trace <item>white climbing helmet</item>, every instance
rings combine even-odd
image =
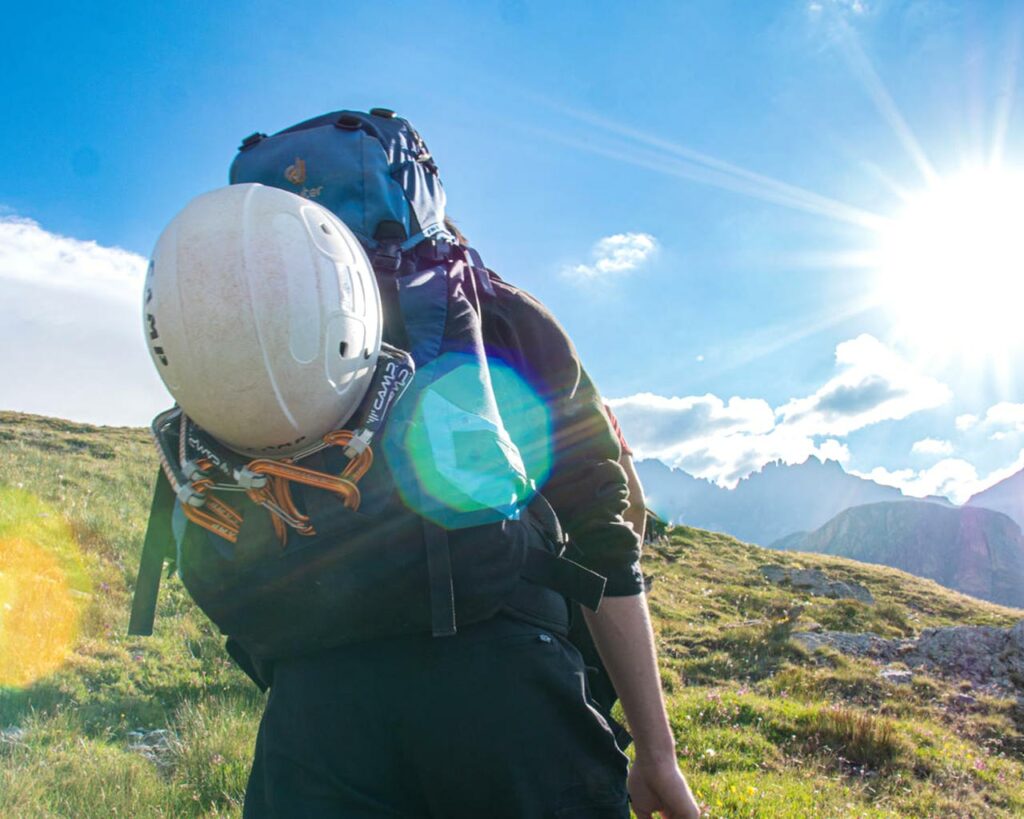
[[[249,456],[276,457],[300,452],[353,416],[369,385],[381,346],[381,304],[372,267],[358,240],[342,222],[324,207],[286,191],[254,183],[224,187],[194,198],[171,222],[156,243],[145,282],[143,317],[150,354],[165,385],[187,415],[226,446]]]

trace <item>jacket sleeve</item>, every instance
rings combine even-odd
[[[547,409],[551,435],[540,436],[551,468],[539,489],[554,508],[570,540],[569,557],[607,578],[606,595],[627,596],[642,592],[643,582],[639,565],[640,545],[638,536],[622,516],[628,505],[628,480],[618,461],[621,449],[604,411],[600,396],[582,366],[573,344],[552,314],[537,299],[496,279],[497,296],[484,306],[484,332],[489,357],[500,359],[525,381]]]

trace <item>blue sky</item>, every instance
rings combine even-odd
[[[1020,284],[970,268],[912,280],[917,292],[978,293],[982,297],[936,304],[930,328],[915,305],[892,295],[871,256],[882,232],[923,192],[985,164],[998,180],[1024,166],[1024,97],[1016,78],[1024,17],[1019,3],[876,0],[780,0],[776,2],[508,2],[468,3],[90,3],[26,4],[6,12],[0,47],[5,116],[0,136],[0,406],[97,422],[143,424],[166,400],[146,358],[138,316],[139,266],[164,225],[192,196],[223,184],[238,140],[254,130],[271,132],[322,111],[387,105],[412,120],[440,163],[451,211],[492,268],[539,296],[559,316],[639,452],[727,484],[776,457],[798,462],[811,453],[841,458],[845,467],[919,492],[944,491],[958,498],[1024,464],[1024,384],[1016,377],[1024,352],[1005,307],[1021,294]],[[985,317],[1008,330],[997,338],[986,337]]]

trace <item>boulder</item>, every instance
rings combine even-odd
[[[836,599],[852,599],[869,604],[874,604],[874,599],[869,590],[860,584],[834,580],[818,569],[807,569],[791,568],[772,564],[759,567],[760,571],[767,581],[775,585],[790,584],[793,588],[812,595]]]
[[[827,646],[853,656],[867,657],[885,662],[898,660],[911,668],[924,668],[940,675],[997,688],[1024,691],[1024,620],[1010,629],[985,626],[964,626],[924,629],[917,639],[886,639],[874,634],[857,634],[836,631],[802,632],[792,634],[793,639],[811,651]]]

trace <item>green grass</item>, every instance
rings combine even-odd
[[[761,550],[723,535],[678,526],[666,542],[650,548],[643,561],[653,584],[651,599],[664,689],[684,771],[713,816],[772,817],[1024,816],[1024,727],[1020,711],[1006,698],[979,695],[968,711],[951,705],[959,684],[918,672],[912,686],[895,686],[879,679],[877,666],[827,650],[808,655],[789,635],[813,622],[828,628],[910,637],[925,627],[958,624],[1012,625],[1024,613],[973,599],[894,570],[837,558]],[[219,636],[172,579],[163,584],[154,637],[125,637],[128,609],[157,461],[142,430],[93,427],[24,415],[0,413],[0,559],[36,567],[25,555],[48,555],[33,575],[50,612],[65,611],[70,626],[53,637],[53,667],[33,670],[31,679],[0,687],[0,748],[0,817],[238,816],[263,696],[224,657]],[[878,600],[875,606],[809,597],[767,584],[757,569],[765,563],[821,568],[834,578],[865,584]],[[169,729],[167,747],[154,760],[133,747],[133,732]],[[35,599],[0,576],[0,602],[34,613]],[[12,643],[0,630],[0,676]]]

